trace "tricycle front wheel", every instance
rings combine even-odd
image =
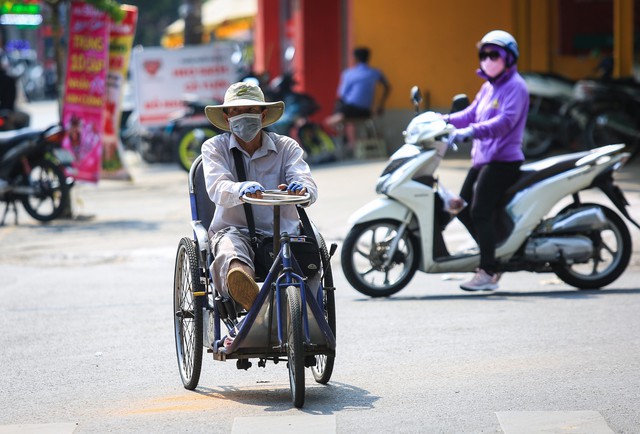
[[[302,326],[302,305],[301,301],[300,290],[293,286],[286,287],[286,297],[289,316],[287,324],[287,346],[288,366],[291,395],[292,400],[295,407],[300,408],[304,405],[305,393],[305,376],[304,371],[305,367],[303,327]]]

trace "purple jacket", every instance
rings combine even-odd
[[[450,115],[449,122],[457,128],[472,127],[474,131],[474,138],[471,154],[473,166],[477,168],[494,161],[505,162],[523,161],[522,142],[529,106],[529,96],[525,81],[518,73],[514,65],[493,83],[480,69],[477,74],[488,80],[482,86],[476,97],[469,107],[459,112]]]

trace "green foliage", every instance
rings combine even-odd
[[[107,12],[107,13],[113,20],[117,22],[121,21],[124,16],[124,12],[120,10],[120,5],[117,1],[113,0],[85,0],[86,3],[93,5],[96,9]],[[59,6],[64,3],[70,3],[70,0],[43,0],[53,8],[57,8]]]
[[[125,14],[120,8],[120,4],[113,0],[83,0],[87,3],[93,5],[97,9],[106,12],[110,16],[113,21],[119,22],[123,19]]]

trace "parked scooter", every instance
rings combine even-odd
[[[509,189],[503,200],[504,206],[496,221],[498,271],[552,272],[565,282],[580,289],[597,289],[612,283],[623,273],[629,263],[632,247],[630,234],[625,223],[617,213],[601,204],[581,202],[579,192],[592,188],[601,189],[622,215],[639,228],[626,209],[627,202],[621,190],[615,185],[612,174],[624,165],[630,154],[621,152],[623,145],[610,145],[592,150],[553,157],[522,166],[520,180]],[[353,225],[343,244],[341,260],[345,277],[356,290],[373,297],[390,296],[405,287],[418,269],[426,273],[473,272],[479,264],[479,249],[449,253],[442,232],[452,215],[444,211],[443,189],[435,173],[448,148],[447,139],[454,128],[431,111],[415,116],[405,131],[405,144],[393,154],[378,180],[376,191],[383,196],[366,205],[352,215],[350,221]],[[552,209],[565,197],[573,197],[573,202],[556,213]],[[413,100],[418,108],[420,92],[414,87]]]
[[[189,171],[191,165],[200,154],[203,142],[221,132],[208,121],[204,114],[205,105],[220,104],[216,101],[203,101],[191,96],[186,96],[183,101],[184,108],[175,112],[168,123],[164,126],[147,128],[139,125],[137,111],[133,111],[127,118],[125,126],[121,132],[121,139],[125,148],[138,152],[143,159],[149,163],[176,161],[185,171]]]
[[[292,73],[286,73],[273,79],[266,91],[266,98],[272,101],[282,100],[285,104],[285,110],[282,117],[267,129],[278,133],[291,136],[297,139],[307,154],[305,160],[311,164],[320,164],[337,160],[337,149],[333,140],[320,124],[313,122],[310,118],[320,107],[311,95],[300,93],[293,90],[295,83]]]
[[[574,97],[574,89],[575,81],[559,75],[550,73],[536,73],[530,72],[521,74],[526,83],[529,92],[530,100],[529,110],[523,140],[523,153],[527,159],[538,158],[548,153],[551,148],[571,143],[580,138],[581,131],[579,123],[571,115],[568,111]]]
[[[16,130],[28,127],[30,123],[30,118],[29,114],[21,111],[9,110],[0,110],[0,131],[9,131]]]
[[[72,154],[61,148],[64,132],[61,126],[53,126],[42,131],[28,128],[0,133],[0,173],[7,184],[0,188],[0,201],[5,202],[6,206],[0,225],[4,224],[7,214],[13,209],[17,225],[17,209],[15,203],[21,202],[27,213],[35,219],[45,223],[59,217],[69,205],[71,188],[74,182],[73,176],[69,176],[73,159]]]
[[[573,116],[584,125],[584,144],[586,149],[591,149],[602,145],[614,143],[626,143],[633,157],[639,152],[640,144],[640,84],[632,79],[624,79],[598,80],[581,80],[576,83],[574,91],[574,100],[570,109]]]

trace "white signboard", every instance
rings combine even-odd
[[[226,89],[239,79],[238,66],[231,62],[234,45],[226,42],[218,42],[211,45],[188,47],[175,50],[170,50],[159,47],[143,48],[134,51],[132,63],[137,107],[139,111],[139,121],[141,125],[148,126],[163,125],[167,123],[175,112],[183,108],[183,100],[189,95],[194,95],[204,101],[223,100]]]

